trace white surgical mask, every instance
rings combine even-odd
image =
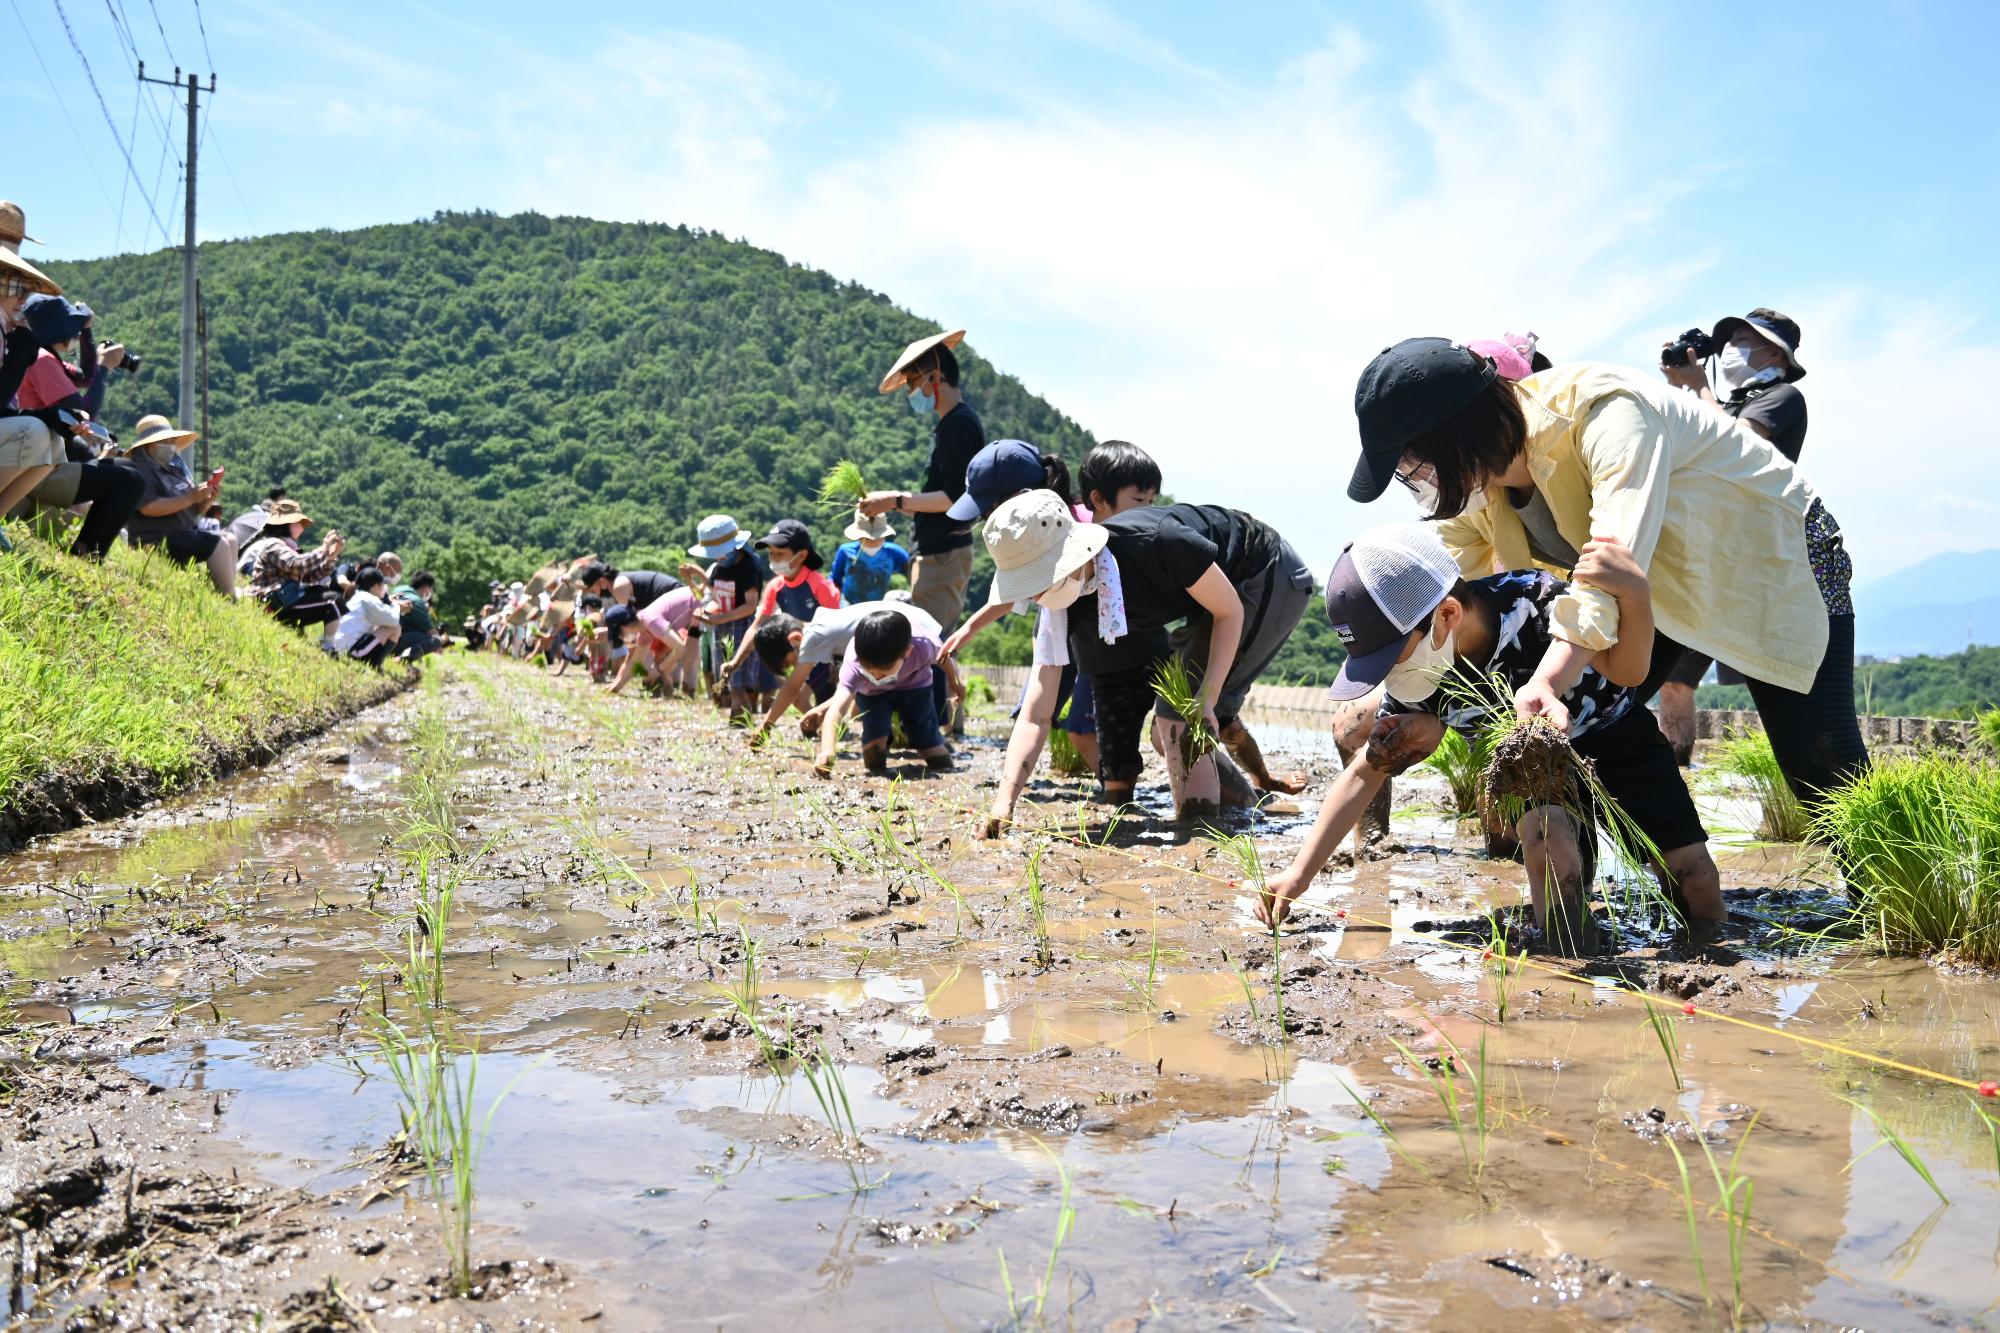
[[[1423,513],[1427,516],[1437,513],[1440,500],[1439,491],[1434,481],[1427,476],[1412,478],[1411,489]],[[1483,488],[1472,491],[1457,517],[1467,517],[1483,509],[1487,503],[1487,491]]]
[[[1056,610],[1065,609],[1077,601],[1084,591],[1084,579],[1073,576],[1064,580],[1033,600],[1044,609]]]
[[[1400,703],[1413,704],[1424,702],[1435,693],[1444,674],[1451,670],[1455,662],[1455,627],[1445,633],[1442,643],[1433,647],[1430,634],[1424,635],[1409,658],[1393,667],[1383,681],[1388,696]]]
[[[1761,369],[1753,369],[1750,363],[1750,353],[1743,343],[1732,341],[1724,346],[1719,355],[1719,367],[1723,378],[1728,385],[1738,389],[1752,387],[1782,378],[1783,370],[1780,366],[1768,366]]]
[[[879,675],[864,666],[860,668],[862,675],[869,681],[878,686],[889,686],[895,683],[900,676],[901,670],[900,666],[884,675]]]

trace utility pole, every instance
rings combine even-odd
[[[182,84],[182,71],[176,66],[172,81],[146,77],[142,60],[138,67],[139,81],[186,90],[187,140],[184,176],[185,192],[181,338],[177,420],[184,429],[196,411],[195,391],[197,316],[196,194],[198,138],[198,98],[201,90],[197,75],[188,72]],[[212,95],[217,85],[212,71],[207,89]]]
[[[209,354],[208,323],[205,301],[197,281],[197,321],[200,344],[200,390],[199,401],[200,419],[201,475],[206,477],[210,471],[209,414]]]

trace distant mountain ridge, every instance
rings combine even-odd
[[[2000,645],[2000,549],[1975,552],[1946,552],[1880,578],[1859,580],[1854,589],[1857,617],[1857,653],[1867,656],[1949,655],[1973,646]]]

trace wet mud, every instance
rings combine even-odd
[[[510,1328],[1021,1327],[1467,1328],[1508,1316],[1551,1327],[1983,1328],[1999,1295],[2000,1176],[1976,1095],[1833,1047],[1978,1082],[2000,1065],[1992,981],[1864,954],[1841,941],[1828,866],[1730,832],[1717,849],[1736,922],[1722,941],[1691,951],[1629,891],[1597,887],[1609,948],[1586,960],[1542,954],[1520,918],[1521,872],[1436,811],[1432,779],[1401,781],[1391,839],[1322,875],[1295,926],[1275,941],[1253,922],[1254,870],[1151,805],[1108,826],[1077,785],[1042,781],[1029,793],[1044,832],[976,839],[1004,743],[998,724],[976,726],[955,774],[870,778],[852,758],[821,782],[795,738],[756,754],[705,705],[618,699],[502,661],[471,659],[263,771],[129,819],[46,839],[0,863],[0,1197],[11,1316],[24,1327]],[[452,1294],[439,1221],[370,1025],[403,980],[415,884],[396,844],[411,814],[411,741],[428,709],[450,735],[449,814],[466,855],[442,955],[451,1030],[479,1051],[477,1109],[501,1093],[479,1164],[473,1295]],[[1287,859],[1336,764],[1318,738],[1267,728],[1264,747],[1315,776],[1306,797],[1234,823],[1271,867]],[[1755,1181],[1736,1264],[1711,1162]],[[1714,828],[1755,828],[1755,810],[1696,775]],[[1928,1168],[1948,1205],[1881,1138],[1873,1111]],[[825,1055],[814,1080],[772,1038]]]

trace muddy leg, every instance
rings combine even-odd
[[[1696,739],[1695,690],[1690,686],[1669,682],[1659,687],[1656,717],[1659,728],[1671,747],[1677,763],[1684,767],[1690,764]]]
[[[1236,717],[1222,727],[1220,738],[1230,754],[1252,782],[1261,790],[1289,795],[1303,791],[1309,779],[1306,773],[1296,772],[1282,779],[1271,774],[1254,737],[1240,719]]]
[[[1596,952],[1599,944],[1594,918],[1590,915],[1576,821],[1567,812],[1551,807],[1539,807],[1528,812],[1520,822],[1519,831],[1532,905],[1538,925],[1552,950],[1567,956],[1585,956]]]
[[[889,747],[889,741],[887,737],[865,743],[862,749],[862,757],[865,770],[872,774],[881,775],[887,773],[887,755]]]
[[[1382,692],[1378,689],[1358,699],[1344,702],[1337,706],[1331,728],[1334,741],[1344,767],[1356,759],[1364,749],[1382,700]],[[1389,833],[1393,782],[1384,778],[1376,795],[1364,810],[1355,827],[1352,844],[1357,855],[1366,847],[1385,840]]]

